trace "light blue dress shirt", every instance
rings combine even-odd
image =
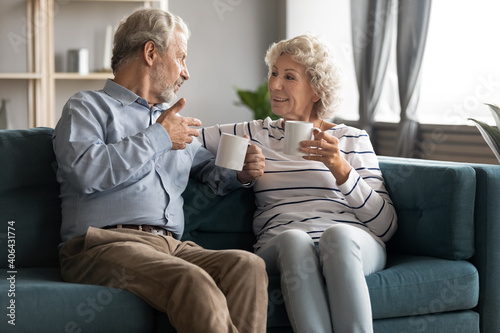
[[[84,235],[90,226],[101,228],[106,226],[120,224],[154,225],[162,227],[172,232],[179,239],[184,229],[183,201],[182,194],[187,184],[190,172],[199,180],[208,184],[215,193],[222,195],[242,186],[236,178],[236,172],[215,167],[214,158],[196,139],[183,150],[172,150],[172,143],[167,131],[155,121],[166,108],[167,104],[157,104],[150,108],[146,100],[109,79],[103,90],[80,92],[71,97],[64,107],[61,118],[54,131],[53,144],[58,165],[57,178],[61,185],[62,219],[61,235],[63,243],[75,237]]]

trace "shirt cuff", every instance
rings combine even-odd
[[[355,168],[351,168],[348,178],[346,182],[340,185],[336,184],[341,192],[345,195],[347,195],[351,193],[356,187],[360,177],[358,173],[353,169]]]
[[[155,123],[147,128],[144,132],[145,135],[149,140],[155,152],[160,152],[166,150],[170,150],[173,146],[170,138],[167,131],[165,129],[161,124]]]

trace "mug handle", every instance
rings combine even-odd
[[[320,133],[323,131],[321,129],[316,127],[312,127],[311,132],[311,138],[314,138],[314,131],[317,130],[319,134]]]

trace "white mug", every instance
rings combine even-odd
[[[249,139],[242,137],[233,135],[226,133],[222,133],[219,143],[217,153],[215,164],[218,166],[239,171],[243,169],[244,162],[249,142]]]
[[[284,153],[290,155],[304,156],[308,155],[299,151],[300,142],[306,140],[311,140],[312,138],[313,130],[317,130],[321,132],[320,128],[313,127],[313,123],[308,122],[304,121],[286,121],[285,126],[284,152]]]

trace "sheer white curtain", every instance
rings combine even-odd
[[[412,157],[414,151],[417,138],[418,122],[416,114],[419,98],[421,67],[426,43],[431,7],[431,0],[421,0],[417,1],[399,0],[398,9],[397,39],[396,48],[398,82],[400,105],[400,119],[396,141],[396,147],[394,155],[404,157]]]
[[[372,128],[375,114],[381,93],[388,63],[391,48],[393,23],[393,0],[351,0],[351,13],[352,41],[354,62],[359,94],[359,127],[367,131],[372,136],[372,142],[376,142],[372,132]]]

